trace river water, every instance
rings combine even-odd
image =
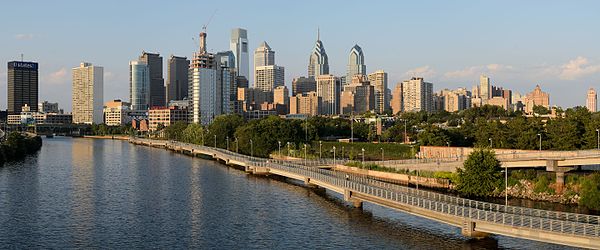
[[[564,249],[562,246],[500,236],[496,236],[483,240],[470,240],[461,236],[460,229],[367,203],[362,211],[344,203],[340,195],[303,187],[298,183],[277,179],[253,176],[213,161],[177,154],[166,150],[133,145],[122,141],[56,137],[46,140],[39,153],[23,161],[0,166],[0,248],[104,248],[119,249],[142,248],[261,249],[486,249],[502,248],[523,249]]]

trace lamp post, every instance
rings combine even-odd
[[[214,138],[214,146],[216,149],[217,145],[217,136],[215,133]]]
[[[250,139],[251,153],[251,157],[253,157],[253,141],[254,140]]]
[[[597,149],[599,149],[600,151],[600,129],[596,129],[597,135]]]
[[[278,149],[279,155],[281,158],[281,141],[278,141]]]
[[[336,162],[336,154],[335,156],[336,151],[336,147],[334,145],[332,149],[333,149],[333,164],[335,168]]]
[[[448,148],[449,146],[450,148],[450,142],[448,141],[446,143]]]
[[[493,146],[492,138],[488,138],[488,139],[490,143],[490,149],[494,147]]]
[[[304,144],[304,151],[305,165],[307,165],[307,144]]]
[[[542,149],[542,136],[539,132],[537,135],[539,138],[539,151],[543,150]]]
[[[287,156],[289,159],[290,149],[290,142],[285,143],[287,144]]]
[[[322,141],[319,141],[319,159],[323,158],[322,157]]]
[[[344,157],[344,146],[342,146],[341,155],[342,160]]]
[[[351,122],[351,138],[350,143],[353,143],[353,140],[354,136],[353,138],[354,133],[353,126],[353,110],[351,113],[351,120],[350,118]]]
[[[362,164],[364,168],[365,154],[365,149],[363,148],[361,149],[362,153]]]
[[[205,146],[204,134],[204,130],[202,127],[201,131],[202,141],[202,146]]]
[[[229,150],[229,136],[226,136],[226,148],[228,152]]]
[[[508,186],[507,180],[508,182],[508,176],[507,165],[505,165],[505,171],[504,169],[505,175],[505,206],[508,206],[508,191],[507,184]]]
[[[239,143],[237,137],[235,137],[236,147],[236,153],[238,153],[239,147]]]
[[[384,149],[382,148],[380,148],[382,157],[382,163],[385,161],[384,156]]]

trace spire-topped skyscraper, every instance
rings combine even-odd
[[[310,56],[308,68],[308,77],[316,77],[320,75],[325,75],[329,74],[328,56],[327,55],[325,49],[321,40],[320,39],[320,32],[318,28],[317,36],[317,40],[315,45]]]

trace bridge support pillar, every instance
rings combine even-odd
[[[557,171],[556,174],[556,192],[558,193],[562,193],[564,188],[565,176],[565,172],[559,171]]]
[[[489,234],[484,232],[479,232],[475,230],[476,226],[475,222],[469,220],[465,220],[461,229],[461,231],[462,235],[468,237],[472,238],[481,239],[485,238],[489,236]]]
[[[352,191],[346,189],[345,191],[344,189],[344,200],[348,202],[351,202],[354,207],[362,209],[363,202],[360,200],[352,197]]]

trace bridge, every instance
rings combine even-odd
[[[363,202],[368,202],[432,220],[460,228],[462,234],[468,237],[481,238],[493,234],[578,247],[600,249],[600,217],[598,216],[533,209],[476,201],[428,191],[420,190],[375,180],[369,178],[352,175],[286,161],[253,157],[235,153],[227,150],[177,142],[131,138],[128,142],[136,144],[169,149],[178,152],[194,155],[204,155],[229,165],[234,165],[244,169],[248,173],[260,175],[276,175],[300,181],[311,187],[323,188],[342,195],[345,201],[350,202],[356,207],[362,207]]]

